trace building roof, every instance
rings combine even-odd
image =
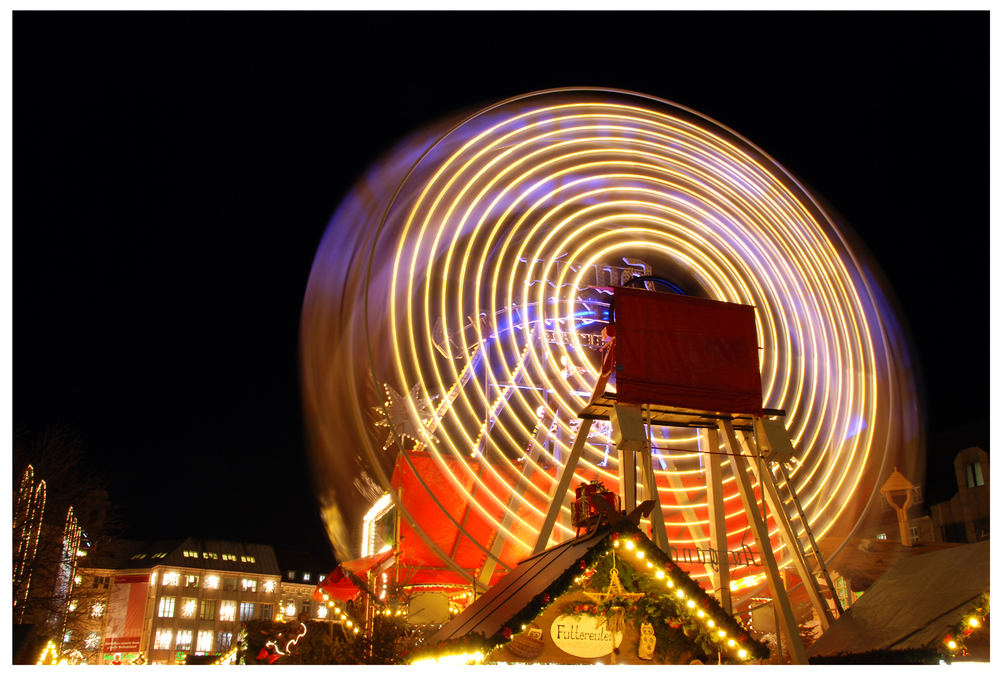
[[[87,558],[86,567],[121,570],[128,569],[146,569],[161,565],[197,569],[279,575],[280,571],[272,546],[266,545],[188,537],[183,540],[138,541],[132,540],[117,540],[103,545]]]
[[[464,637],[474,632],[491,639],[528,603],[566,573],[571,571],[590,550],[607,539],[613,528],[605,525],[593,533],[573,539],[525,559],[464,611],[446,624],[428,640],[429,644]]]
[[[977,599],[989,590],[989,541],[975,544],[957,546],[900,560],[885,572],[840,619],[835,622],[808,650],[809,657],[884,650],[898,650],[938,646],[946,631],[957,623]]]

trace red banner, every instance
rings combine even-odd
[[[106,634],[103,648],[104,652],[139,652],[150,575],[124,575],[115,577],[108,609]]]
[[[617,400],[628,403],[652,403],[697,410],[736,413],[758,413],[762,407],[762,393],[754,308],[750,306],[631,288],[615,288],[614,300],[615,332],[615,368]]]

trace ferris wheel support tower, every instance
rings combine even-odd
[[[582,422],[559,481],[554,487],[547,515],[540,530],[533,553],[546,549],[593,420],[610,420],[619,454],[619,492],[625,512],[636,508],[640,485],[646,498],[660,500],[652,465],[651,428],[655,425],[706,429],[710,443],[705,470],[711,544],[718,550],[718,566],[711,574],[724,608],[732,613],[725,515],[722,496],[723,457],[727,458],[753,538],[764,562],[764,570],[780,622],[790,642],[793,664],[809,663],[772,546],[765,518],[759,511],[749,471],[760,486],[778,532],[825,631],[835,617],[816,580],[817,573],[832,587],[826,565],[782,464],[793,456],[793,450],[779,410],[762,409],[753,307],[642,290],[615,288],[612,322],[605,330],[604,361],[590,403],[579,413]],[[652,540],[669,555],[670,547],[661,506],[652,508]],[[781,485],[789,495],[817,565],[814,569],[786,510]],[[835,592],[831,591],[835,612],[843,612]],[[613,374],[618,392],[606,391]],[[779,486],[775,473],[783,478]]]

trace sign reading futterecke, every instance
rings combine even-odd
[[[620,646],[623,638],[623,632],[616,633],[612,645],[612,635],[604,626],[598,618],[592,615],[563,615],[554,619],[551,626],[550,635],[554,644],[561,650],[569,654],[582,658],[595,658],[605,656],[611,653],[614,647]]]

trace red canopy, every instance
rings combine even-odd
[[[353,600],[360,595],[361,589],[351,580],[351,574],[363,580],[366,574],[373,568],[380,566],[393,557],[395,551],[389,550],[373,555],[343,562],[315,588],[313,596],[316,601],[321,602],[331,599],[339,600],[344,602]]]
[[[482,568],[487,557],[482,548],[490,549],[503,516],[502,505],[510,500],[510,484],[515,482],[516,474],[499,474],[489,469],[479,460],[435,456],[423,451],[409,451],[397,457],[392,479],[392,488],[400,493],[405,507],[434,544],[470,575],[475,576]],[[399,584],[406,586],[468,586],[470,582],[448,566],[423,539],[405,518],[401,516],[398,547]],[[521,500],[511,506],[517,515],[509,527],[526,545],[506,542],[499,553],[500,559],[511,568],[527,557],[536,535],[526,522],[533,522],[536,529],[546,508],[539,494],[529,492],[524,495],[536,506],[534,512]],[[544,494],[554,478],[537,470],[531,478]],[[499,563],[489,582],[493,585],[507,570]],[[460,523],[467,535],[460,532],[456,522]]]

